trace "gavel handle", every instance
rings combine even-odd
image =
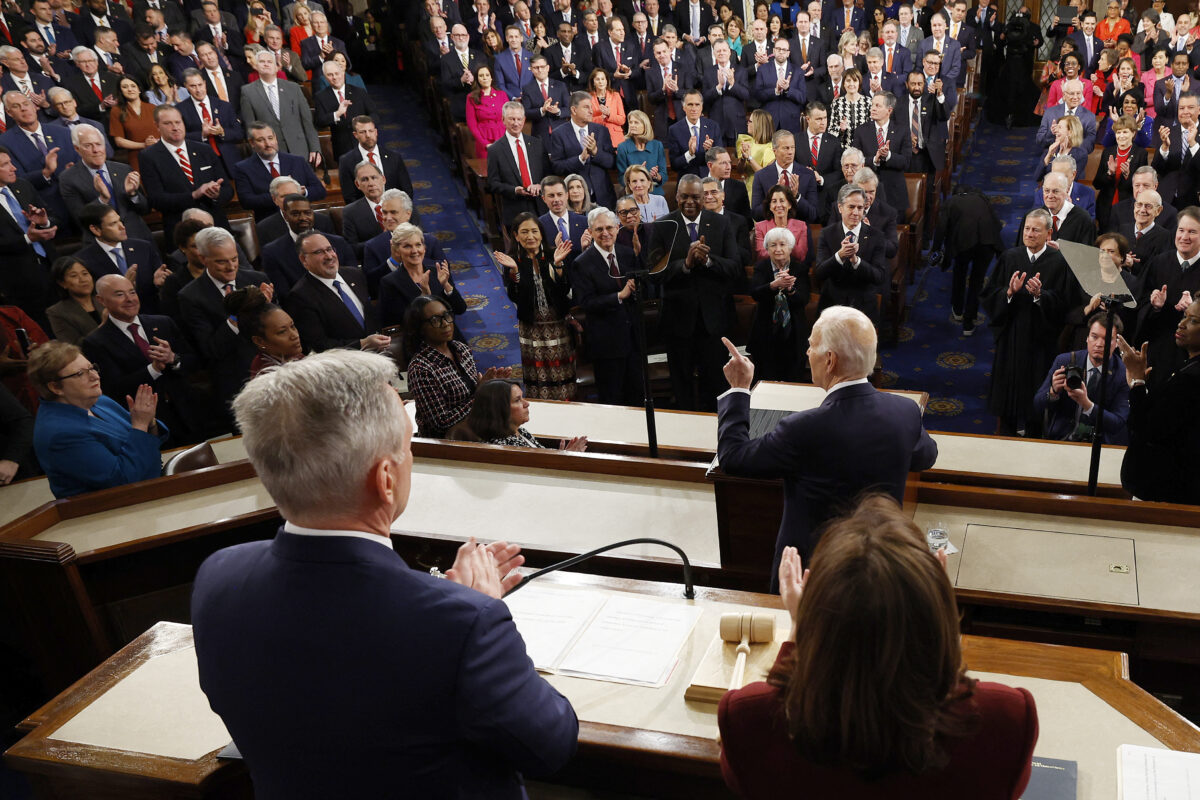
[[[744,680],[744,674],[746,661],[750,651],[748,640],[743,639],[739,644],[737,648],[737,656],[733,676],[729,688],[731,690],[736,690],[742,688]]]

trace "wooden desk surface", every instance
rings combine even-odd
[[[974,675],[1028,688],[1037,700],[1041,732],[1035,755],[1079,761],[1079,798],[1116,798],[1116,746],[1122,743],[1200,751],[1200,731],[1128,681],[1123,656],[1118,653],[969,637],[964,637],[965,655]],[[778,597],[700,588],[697,601],[683,601],[678,585],[635,582],[560,573],[549,577],[559,586],[629,591],[703,605],[706,612],[668,685],[658,690],[555,676],[549,679],[572,700],[581,721],[579,759],[596,758],[618,764],[655,758],[675,771],[700,775],[718,784],[715,706],[683,701],[683,692],[716,627],[720,611],[735,607],[778,607]],[[11,766],[75,790],[106,785],[122,785],[125,797],[161,797],[182,787],[196,790],[231,778],[246,781],[242,764],[216,761],[215,750],[194,761],[59,741],[52,737],[60,727],[153,656],[191,648],[190,627],[161,622],[22,723],[28,734],[5,754]]]
[[[0,488],[0,527],[49,502],[53,502],[55,498],[50,490],[48,480],[43,476],[22,481]],[[247,458],[240,435],[210,442],[220,464],[230,463]],[[178,450],[164,451],[164,460]]]

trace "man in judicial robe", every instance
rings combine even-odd
[[[1172,249],[1156,258],[1146,267],[1139,306],[1138,343],[1149,342],[1149,362],[1152,367],[1148,379],[1152,391],[1165,382],[1178,367],[1182,366],[1187,357],[1176,344],[1175,333],[1190,301],[1200,297],[1200,231],[1200,210],[1190,207],[1179,212]]]
[[[518,580],[519,547],[465,544],[443,581],[408,566],[392,549],[387,531],[408,504],[412,472],[411,425],[393,388],[397,368],[388,357],[349,351],[313,355],[258,377],[236,401],[236,415],[252,465],[286,521],[272,541],[250,542],[216,552],[200,567],[191,603],[200,687],[238,745],[259,798],[473,797],[512,800],[525,797],[522,776],[547,776],[565,765],[577,749],[578,722],[569,702],[536,673],[502,596]]]
[[[825,309],[813,327],[808,353],[814,383],[828,392],[820,407],[789,415],[764,436],[750,440],[750,389],[755,367],[726,340],[731,357],[723,370],[731,388],[718,399],[718,458],[723,470],[733,476],[784,479],[784,509],[770,575],[772,591],[778,591],[777,572],[783,547],[795,546],[806,564],[818,543],[822,524],[846,511],[865,490],[884,491],[901,502],[908,472],[931,468],[937,457],[937,445],[923,429],[920,410],[913,403],[875,390],[866,379],[875,366],[877,337],[874,326],[861,311],[840,306]]]
[[[1096,225],[1093,219],[1080,207],[1072,203],[1069,198],[1070,182],[1065,176],[1054,172],[1047,174],[1043,182],[1043,194],[1046,210],[1051,216],[1051,240],[1056,241],[1070,241],[1090,246],[1094,245]]]
[[[989,317],[995,340],[995,355],[989,391],[988,410],[999,418],[997,434],[1016,435],[1025,432],[1034,433],[1033,397],[1056,353],[1057,339],[1064,323],[1068,282],[1074,280],[1065,261],[1057,249],[1048,247],[1052,224],[1049,212],[1035,208],[1023,221],[1023,244],[1004,253],[984,286],[981,302]]]
[[[1157,191],[1148,189],[1139,193],[1133,203],[1133,223],[1119,226],[1118,233],[1125,237],[1131,246],[1133,262],[1130,271],[1139,276],[1143,275],[1150,264],[1157,256],[1173,249],[1174,241],[1174,232],[1158,223],[1162,210],[1162,200]]]

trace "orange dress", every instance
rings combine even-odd
[[[141,114],[135,116],[131,109],[123,109],[119,106],[113,107],[110,111],[109,131],[111,136],[123,138],[142,143],[149,136],[158,137],[159,132],[153,117],[156,106],[142,99],[141,104]],[[138,150],[128,150],[129,163],[131,170],[138,171]],[[123,112],[125,119],[121,120]]]
[[[304,27],[298,25],[292,27],[289,33],[291,50],[298,53],[301,51],[301,42],[305,39],[313,35],[306,31]]]
[[[1095,32],[1095,36],[1107,44],[1110,42],[1114,43],[1118,36],[1123,33],[1132,33],[1129,21],[1122,16],[1114,23],[1106,17],[1097,23]]]

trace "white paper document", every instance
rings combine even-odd
[[[1118,747],[1118,760],[1122,800],[1200,800],[1200,754],[1189,753],[1125,744]]]
[[[526,641],[527,649],[537,669],[571,676],[650,686],[665,686],[678,660],[679,653],[703,611],[697,606],[664,602],[631,594],[556,589],[530,586],[506,599],[517,627]]]

